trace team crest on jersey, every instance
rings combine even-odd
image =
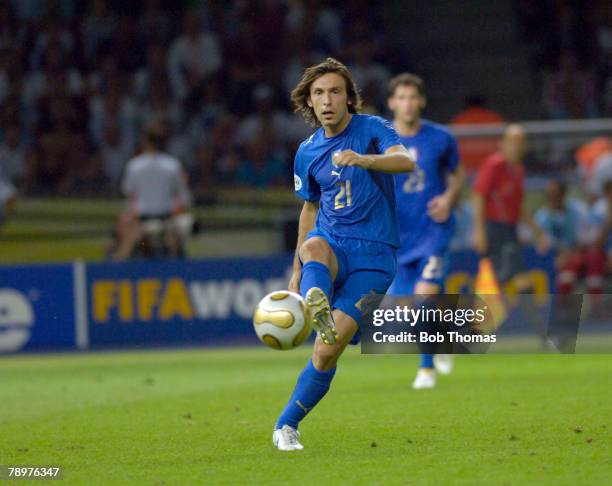
[[[302,181],[300,177],[296,174],[294,174],[294,181],[295,191],[299,191],[302,187]]]

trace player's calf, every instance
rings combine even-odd
[[[326,344],[321,338],[317,337],[314,344],[312,360],[314,366],[319,370],[325,371],[332,369],[336,366],[338,360],[358,329],[358,327],[354,319],[338,309],[335,309],[333,315],[336,326],[337,338],[334,344]]]

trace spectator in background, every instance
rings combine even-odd
[[[250,185],[262,189],[272,186],[282,186],[288,184],[288,168],[282,161],[283,159],[273,152],[271,141],[264,136],[261,136],[251,141],[244,146],[245,156],[236,174],[236,184],[243,186]]]
[[[363,90],[369,93],[369,97],[364,97],[377,111],[386,106],[387,93],[385,88],[391,76],[389,70],[382,64],[375,60],[377,55],[381,49],[380,45],[372,40],[373,33],[364,18],[359,21],[353,22],[351,28],[351,41],[349,45],[345,50],[347,56],[350,60],[349,67],[358,86],[361,86]]]
[[[162,0],[144,0],[141,4],[144,4],[142,12],[139,17],[139,35],[144,39],[151,41],[160,42],[164,44],[170,40],[172,34],[173,24],[173,20],[164,9],[162,5]]]
[[[21,131],[18,125],[9,125],[5,133],[4,142],[0,144],[0,170],[8,180],[19,186],[20,186],[26,176],[27,168],[29,161],[29,155],[26,147],[21,138]]]
[[[597,228],[597,234],[595,244],[605,253],[607,261],[607,271],[612,274],[612,178],[608,178],[603,184],[603,193],[601,198],[597,201],[593,207],[593,220]]]
[[[143,153],[128,162],[122,184],[122,190],[128,199],[128,212],[120,217],[122,221],[120,239],[113,256],[114,261],[127,260],[144,235],[143,221],[152,220],[161,220],[164,224],[163,231],[164,241],[169,256],[175,257],[179,255],[180,247],[179,237],[171,221],[173,215],[185,210],[190,204],[191,197],[186,180],[186,175],[179,160],[164,152],[168,134],[167,122],[154,121],[147,126],[143,141]]]
[[[117,124],[111,124],[106,127],[104,138],[99,147],[98,157],[100,158],[99,164],[102,166],[104,174],[112,192],[116,192],[127,161],[131,158],[134,152],[134,147],[133,140],[123,135]]]
[[[455,116],[451,121],[451,125],[461,126],[466,125],[491,124],[500,124],[504,122],[503,117],[494,111],[488,108],[486,99],[480,94],[475,93],[466,97],[464,110]],[[459,150],[462,161],[468,169],[475,170],[485,158],[487,156],[497,149],[499,142],[497,137],[474,137],[472,138],[459,138]]]
[[[558,70],[547,75],[544,82],[544,103],[547,116],[554,119],[596,117],[597,113],[596,83],[593,74],[579,67],[576,53],[571,50],[564,50],[561,54]]]
[[[36,143],[31,175],[32,190],[39,193],[49,194],[58,193],[67,195],[75,188],[72,183],[85,184],[81,171],[88,162],[90,157],[90,148],[85,130],[86,126],[84,108],[78,99],[69,96],[60,90],[60,86],[56,86],[52,94],[40,102],[40,111],[41,115],[36,128]]]
[[[82,78],[78,70],[72,67],[61,43],[45,43],[46,49],[41,62],[41,69],[32,70],[26,78],[23,95],[23,100],[26,106],[30,109],[34,109],[35,105],[44,97],[57,94],[57,91],[50,89],[53,87],[71,96],[82,96],[84,87]]]
[[[95,57],[92,63],[91,70],[87,77],[87,93],[90,100],[102,96],[109,91],[112,87],[120,84],[124,75],[118,69],[116,61],[112,54],[108,53],[102,53]]]
[[[523,165],[523,159],[527,150],[527,137],[523,127],[517,124],[511,124],[506,127],[501,141],[500,152],[493,154],[483,162],[479,169],[474,186],[473,202],[474,206],[474,234],[473,239],[475,248],[479,254],[490,258],[499,283],[504,284],[515,278],[518,289],[527,290],[531,284],[524,274],[525,267],[517,234],[517,225],[521,219],[531,228],[536,237],[537,247],[544,252],[548,246],[546,235],[535,222],[523,205],[525,171]]]
[[[142,103],[151,95],[151,86],[156,83],[159,84],[170,84],[170,79],[168,75],[167,56],[167,49],[160,43],[151,43],[147,45],[146,54],[146,64],[138,69],[133,78],[132,83],[132,90],[133,94],[138,101]]]
[[[547,235],[552,247],[556,252],[555,266],[557,271],[556,278],[557,293],[568,294],[574,291],[578,278],[584,276],[588,293],[601,293],[605,268],[605,256],[600,246],[594,244],[594,239],[588,235],[593,235],[588,206],[576,199],[567,199],[567,188],[565,184],[556,180],[548,182],[545,188],[545,205],[536,212],[535,219],[537,223]]]
[[[64,24],[62,18],[54,15],[45,19],[42,23],[42,29],[39,29],[30,58],[30,66],[32,70],[36,71],[41,69],[48,61],[48,50],[50,46],[54,45],[58,46],[65,54],[68,59],[72,60],[75,48],[75,40],[73,35]]]
[[[287,136],[285,128],[287,124],[287,118],[286,114],[276,108],[274,104],[274,91],[270,86],[263,84],[259,84],[253,92],[253,102],[255,109],[254,113],[246,116],[241,123],[238,130],[236,141],[239,145],[249,143],[261,136],[262,132],[265,131],[273,136],[277,136],[281,140],[275,140],[271,137],[269,141],[275,144],[278,142],[282,143],[287,141],[283,137]]]
[[[200,18],[194,10],[189,10],[184,13],[182,34],[174,40],[169,50],[168,63],[173,92],[179,99],[185,99],[193,89],[216,73],[221,68],[222,60],[222,52],[216,35],[212,32],[207,32],[202,29]]]
[[[138,32],[137,23],[128,15],[122,15],[118,20],[117,28],[113,31],[113,36],[107,44],[102,47],[105,52],[113,55],[115,59],[119,71],[123,73],[133,73],[144,61],[144,43]]]
[[[89,120],[88,124],[89,132],[95,144],[99,146],[103,143],[105,134],[106,128],[110,126],[117,125],[122,133],[122,137],[129,139],[134,143],[137,137],[136,133],[138,118],[138,107],[133,98],[125,92],[121,84],[120,80],[115,80],[102,95],[91,98],[89,109]]]
[[[117,17],[109,8],[109,2],[105,0],[92,0],[89,11],[83,18],[80,25],[80,29],[83,41],[83,45],[85,57],[89,59],[97,56],[102,45],[110,41],[114,31],[117,27],[118,21]]]
[[[26,37],[26,29],[24,25],[19,23],[14,10],[10,2],[4,2],[0,3],[0,49],[2,50],[10,48],[15,48],[19,49],[23,44]]]
[[[199,145],[205,142],[215,124],[222,117],[227,114],[227,109],[224,102],[221,89],[220,84],[216,79],[203,84],[195,94],[193,101],[188,101],[187,105],[192,111],[189,116],[188,126],[187,130],[192,140]]]
[[[590,200],[600,197],[603,193],[603,183],[607,180],[612,179],[612,139],[608,137],[596,137],[579,147],[576,151],[575,158],[578,163],[578,169],[584,184],[588,196]]]
[[[171,96],[171,88],[165,79],[155,79],[150,88],[150,93],[145,104],[140,107],[140,115],[144,126],[148,121],[162,119],[169,121],[173,127],[182,127],[184,120],[184,115],[182,106],[179,100]]]
[[[244,114],[249,112],[251,107],[248,101],[256,85],[265,83],[268,77],[275,77],[271,69],[267,70],[266,65],[262,63],[261,54],[257,35],[258,28],[252,19],[247,18],[241,21],[237,35],[226,42],[227,63],[226,68],[230,81],[226,88],[228,92],[228,102],[229,108],[233,113]]]
[[[575,52],[583,67],[591,66],[596,49],[595,30],[588,20],[587,10],[589,2],[578,2],[567,0],[557,0],[549,4],[553,7],[548,10],[543,20],[544,24],[539,26],[543,34],[545,55],[543,59],[544,64],[553,67],[557,66],[563,52],[569,50]]]
[[[337,9],[330,5],[326,5],[314,0],[288,2],[288,11],[285,22],[288,38],[292,45],[292,51],[298,49],[300,45],[308,45],[317,50],[322,50],[326,55],[337,51],[342,46],[342,28],[341,17]]]

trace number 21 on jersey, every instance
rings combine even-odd
[[[350,179],[345,181],[337,181],[335,185],[339,187],[339,190],[335,197],[334,202],[335,200],[334,209],[336,210],[341,209],[345,207],[349,207],[352,205],[351,184]]]

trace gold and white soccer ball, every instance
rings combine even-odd
[[[307,309],[303,298],[297,293],[282,290],[273,292],[267,295],[260,301],[255,310],[253,318],[254,329],[259,339],[265,344],[275,349],[282,350],[292,349],[300,345],[311,335],[311,323],[307,316]]]

